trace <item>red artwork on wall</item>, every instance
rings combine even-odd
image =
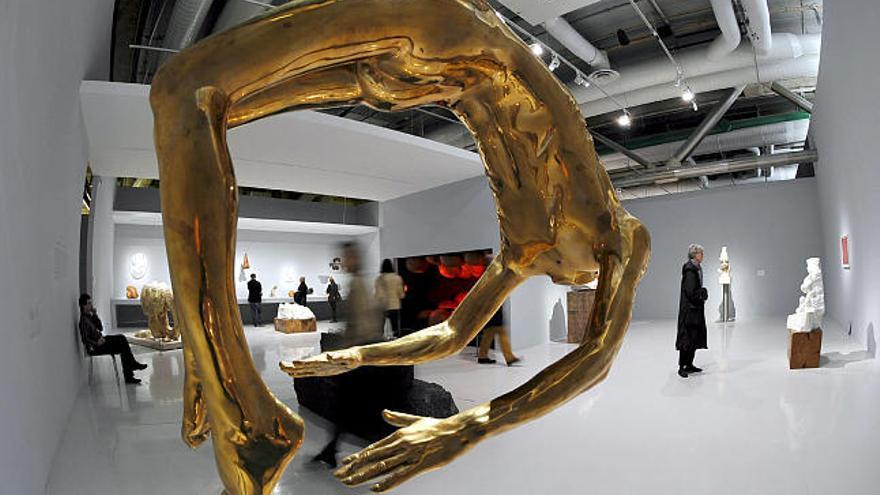
[[[850,269],[849,253],[848,236],[842,236],[841,241],[842,265],[844,269]]]

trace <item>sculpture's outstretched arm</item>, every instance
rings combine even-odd
[[[516,389],[487,403],[445,419],[425,418],[387,411],[385,415],[389,423],[403,427],[388,437],[345,459],[344,466],[335,473],[346,484],[353,485],[377,478],[383,478],[371,488],[379,492],[388,490],[417,475],[447,464],[482,440],[545,414],[604,379],[621,345],[629,322],[637,284],[647,265],[650,251],[648,231],[632,217],[627,217],[622,226],[623,252],[599,254],[601,267],[599,288],[589,327],[582,343],[579,347]]]
[[[523,277],[507,266],[503,252],[488,266],[486,271],[448,319],[441,323],[389,342],[356,347],[324,353],[304,360],[281,364],[281,369],[295,377],[317,376],[337,374],[362,365],[389,365],[416,364],[449,356],[461,350],[477,335],[500,307],[513,289],[523,281]]]

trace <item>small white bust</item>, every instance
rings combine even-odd
[[[718,269],[719,277],[719,284],[723,286],[724,285],[731,285],[731,280],[729,258],[726,246],[723,246],[719,257],[720,264],[720,268]]]
[[[820,328],[825,309],[824,300],[824,289],[821,269],[820,258],[810,258],[806,260],[808,273],[801,285],[800,290],[804,295],[800,297],[798,306],[795,313],[788,316],[787,327],[791,330],[799,332],[808,332],[815,329]]]

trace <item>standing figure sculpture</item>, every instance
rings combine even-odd
[[[269,494],[303,439],[303,421],[271,394],[253,364],[237,307],[233,272],[238,198],[233,168],[226,142],[226,130],[281,111],[360,104],[388,112],[435,104],[453,111],[475,135],[496,204],[501,238],[499,254],[448,320],[396,340],[335,351],[281,366],[293,376],[334,375],[359,366],[416,364],[453,355],[475,337],[515,287],[530,277],[548,275],[556,284],[581,285],[599,277],[596,301],[581,345],[521,386],[489,402],[444,419],[422,418],[387,411],[386,419],[402,429],[345,460],[337,475],[351,485],[378,478],[373,490],[385,491],[419,474],[445,465],[483,440],[545,414],[606,378],[628,327],[636,288],[651,255],[649,232],[621,206],[611,182],[599,162],[579,109],[567,90],[483,0],[304,0],[286,4],[228,31],[210,37],[170,59],[155,77],[150,97],[154,113],[166,245],[185,348],[184,439],[194,447],[211,435],[220,476],[229,495]]]
[[[732,279],[731,275],[729,254],[726,246],[722,246],[721,252],[719,256],[720,267],[718,268],[719,278],[718,276],[719,283],[722,287],[722,300],[719,306],[719,322],[729,322],[734,321],[736,316],[735,307],[732,297],[731,283]]]

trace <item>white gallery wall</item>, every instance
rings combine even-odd
[[[813,178],[792,181],[747,185],[626,201],[623,206],[647,225],[652,237],[652,258],[647,272],[640,285],[633,314],[634,319],[677,318],[682,266],[687,259],[687,248],[690,243],[698,243],[705,247],[704,282],[711,296],[706,305],[706,321],[716,321],[721,300],[721,287],[717,280],[718,258],[722,246],[728,246],[732,277],[732,293],[738,320],[768,317],[780,317],[780,329],[784,330],[785,315],[794,311],[798,303],[800,283],[806,274],[805,258],[822,255],[816,182]]]
[[[652,234],[653,251],[651,265],[640,286],[633,317],[637,319],[675,318],[677,314],[681,269],[689,242],[702,243],[706,249],[705,275],[710,295],[706,312],[709,322],[717,319],[717,308],[720,303],[720,288],[717,284],[718,255],[723,244],[729,247],[733,272],[733,294],[739,319],[779,317],[782,329],[785,315],[797,306],[799,285],[806,273],[805,258],[822,255],[822,251],[815,179],[721,188],[692,193],[627,201],[625,207],[645,222]],[[498,249],[498,229],[494,203],[485,179],[481,177],[452,184],[382,203],[382,257],[398,257],[491,247]],[[506,315],[515,348],[528,347],[565,334],[566,288],[552,284],[547,277],[528,280],[516,290],[507,304]]]
[[[353,240],[364,246],[374,243],[375,234],[356,236],[275,232],[262,232],[242,230],[238,232],[235,262],[235,277],[238,298],[247,298],[246,284],[251,273],[256,274],[263,287],[263,294],[267,299],[273,286],[279,286],[278,297],[286,297],[288,291],[297,289],[300,276],[305,276],[307,284],[315,290],[315,298],[325,297],[325,286],[321,281],[332,275],[340,284],[343,293],[347,292],[347,275],[332,271],[329,265],[333,258],[339,255],[339,245],[343,242]],[[161,226],[129,225],[115,225],[115,245],[113,261],[114,287],[112,298],[124,298],[126,286],[133,285],[140,291],[145,283],[156,281],[171,284],[162,230]],[[142,253],[147,261],[146,274],[140,279],[135,279],[130,268],[133,255]],[[246,253],[250,266],[241,280],[241,264]],[[370,259],[369,266],[378,265],[377,259]],[[368,250],[364,256],[371,256]]]
[[[381,253],[383,258],[392,258],[490,248],[497,253],[499,246],[499,232],[494,201],[485,177],[481,176],[381,203]],[[565,334],[564,321],[559,320],[559,311],[564,312],[566,288],[553,285],[547,277],[531,279],[516,289],[505,305],[505,319],[509,325],[512,346],[517,350],[549,341],[550,335]]]
[[[83,360],[76,333],[80,215],[84,176],[88,155],[78,96],[82,78],[106,78],[108,73],[111,22],[114,2],[108,0],[44,1],[4,0],[0,5],[0,175],[0,268],[6,280],[0,296],[0,333],[4,339],[0,349],[0,478],[2,494],[35,495],[44,493],[49,468],[84,376],[81,365]]]
[[[827,311],[829,316],[874,350],[880,321],[880,257],[877,252],[880,240],[880,166],[876,149],[878,134],[877,116],[880,111],[880,53],[875,49],[877,28],[880,23],[880,3],[874,0],[825,1],[822,49],[811,138],[820,155],[816,170],[823,226],[824,245],[827,261],[824,266]],[[851,270],[843,269],[841,261],[841,236],[849,236]],[[873,47],[862,50],[857,47]]]

